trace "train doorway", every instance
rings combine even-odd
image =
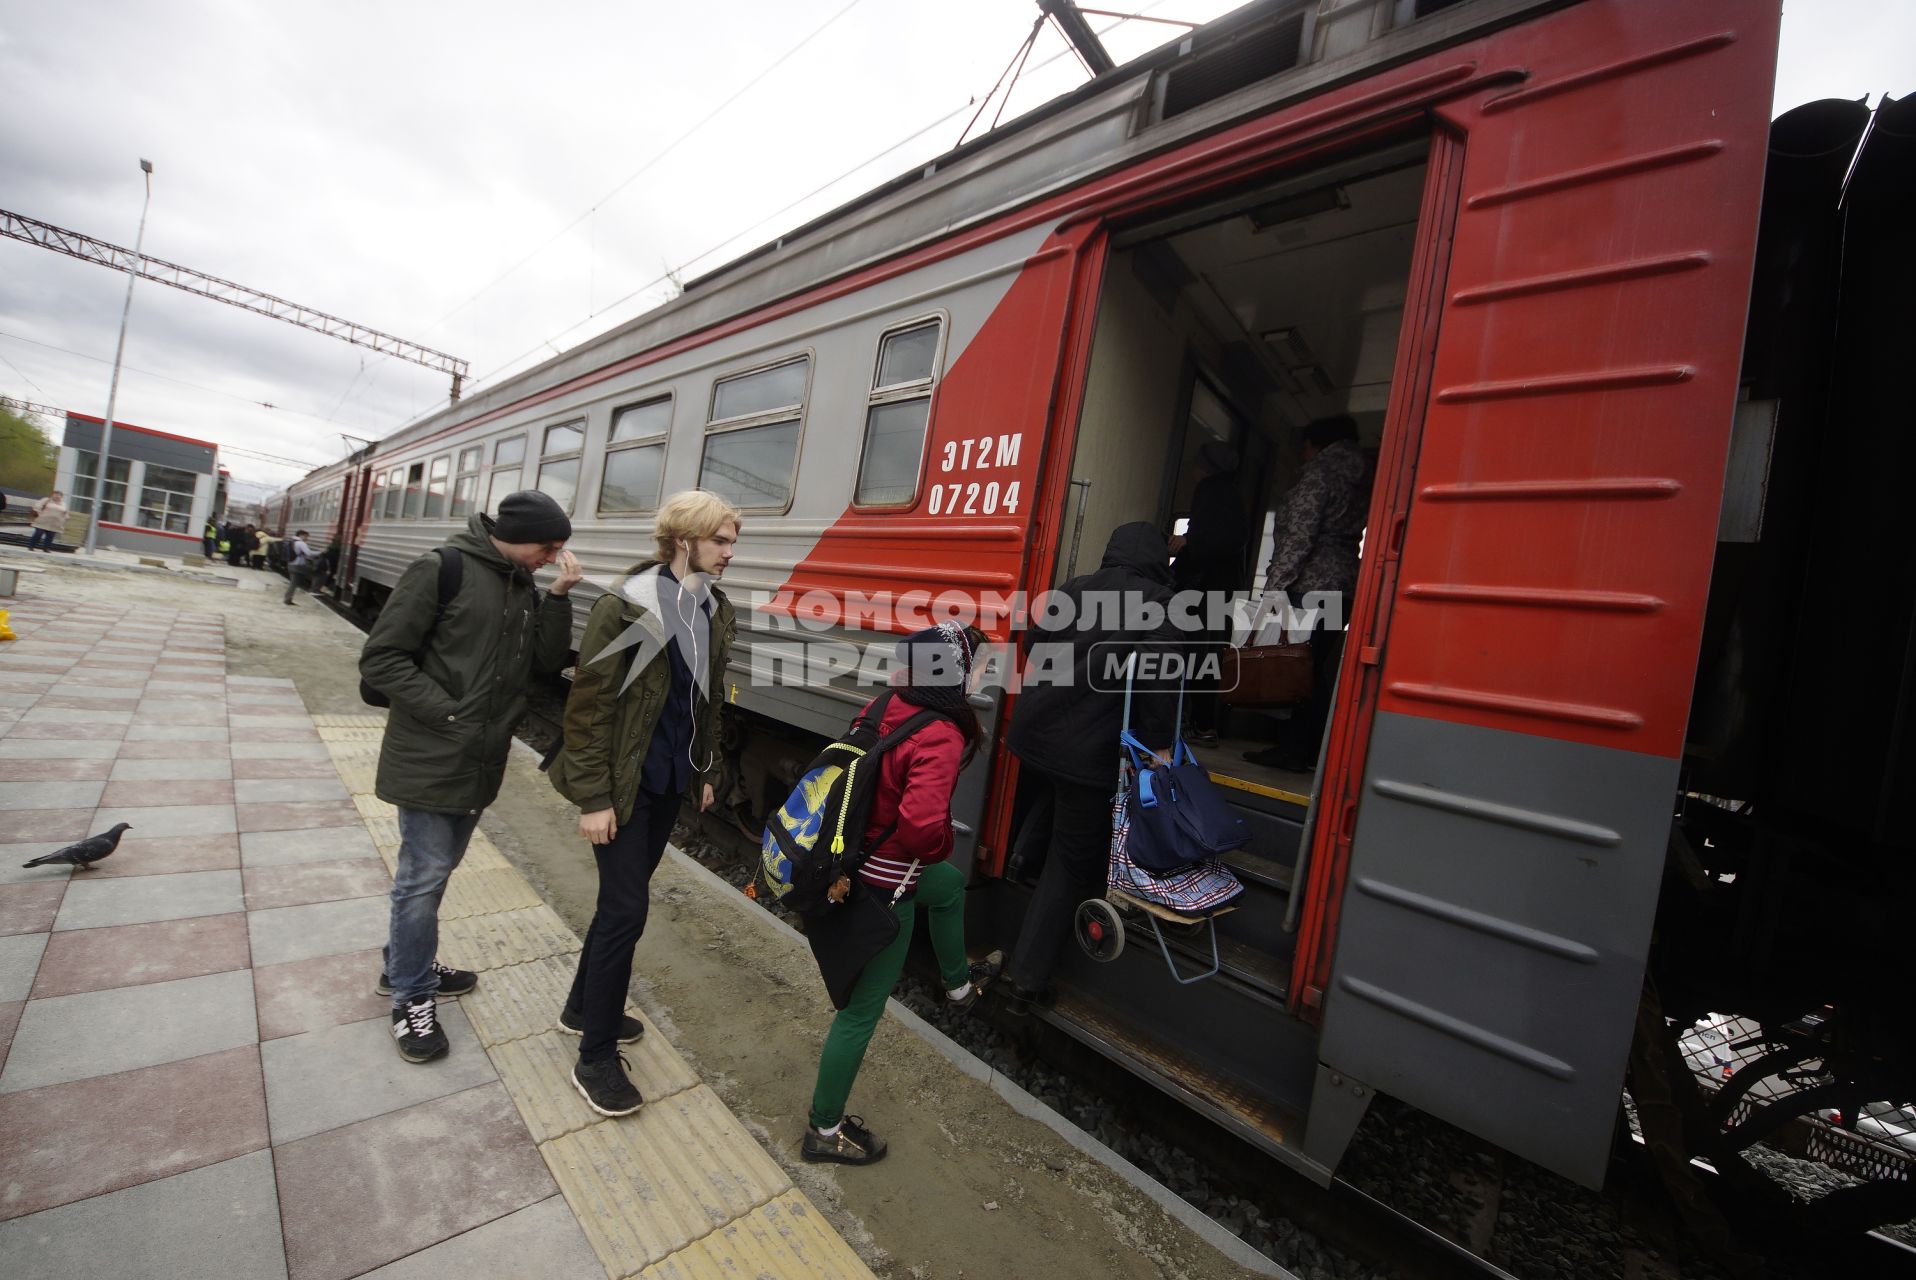
[[[1293,503],[1309,457],[1325,447],[1305,440],[1308,425],[1345,418],[1355,439],[1337,451],[1336,513],[1320,513],[1309,533],[1307,588],[1337,587],[1339,597],[1322,605],[1341,634],[1363,544],[1363,515],[1382,437],[1417,228],[1429,143],[1421,138],[1387,151],[1285,178],[1115,234],[1098,306],[1072,473],[1075,493],[1062,527],[1056,581],[1093,569],[1112,530],[1128,521],[1150,520],[1175,540],[1216,521],[1216,510],[1193,510],[1210,463],[1233,463],[1242,522],[1227,581],[1243,618],[1257,618],[1274,557],[1295,566],[1299,532],[1313,525]],[[1254,794],[1301,804],[1308,798],[1336,671],[1334,652],[1316,682],[1323,695],[1314,703],[1262,705],[1227,694],[1214,719],[1197,694],[1195,749],[1206,766]]]
[[[1304,448],[1308,424],[1347,417],[1356,471],[1343,477],[1357,519],[1332,623],[1342,627],[1361,558],[1370,479],[1383,437],[1431,154],[1427,136],[1378,151],[1274,179],[1112,229],[1089,337],[1079,417],[1050,585],[1096,569],[1114,530],[1142,519],[1170,536],[1199,533],[1220,488],[1207,478],[1234,472],[1231,492],[1242,509],[1240,536],[1222,586],[1249,605],[1284,540],[1285,512],[1317,450]],[[1317,677],[1326,696],[1318,707],[1226,704],[1194,751],[1254,829],[1252,845],[1226,857],[1246,890],[1233,912],[1216,918],[1218,972],[1208,980],[1181,987],[1154,946],[1128,947],[1106,964],[1067,946],[1053,975],[1057,1024],[1271,1152],[1293,1158],[1311,1100],[1317,1060],[1315,1027],[1288,1015],[1299,908],[1292,894],[1316,782],[1314,760],[1336,682],[1337,649]],[[991,897],[999,936],[1016,936],[1016,921],[1049,846],[1042,778],[1018,790],[1005,880]],[[1167,940],[1185,973],[1203,972],[1213,960],[1207,933]],[[1294,769],[1244,758],[1308,737],[1308,756]]]

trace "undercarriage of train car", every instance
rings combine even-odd
[[[1907,1011],[1916,960],[1905,933],[1916,874],[1916,839],[1906,810],[1916,790],[1916,554],[1901,513],[1915,456],[1902,365],[1915,337],[1908,303],[1916,277],[1909,227],[1916,224],[1916,114],[1908,100],[1870,112],[1858,102],[1816,102],[1785,115],[1774,125],[1744,370],[1749,395],[1735,430],[1686,762],[1630,1084],[1646,1141],[1689,1212],[1751,1240],[1781,1245],[1916,1217],[1916,1031]],[[1751,1157],[1760,1143],[1831,1165],[1855,1183],[1803,1204],[1764,1179]],[[1698,1180],[1691,1156],[1716,1168],[1721,1196]]]

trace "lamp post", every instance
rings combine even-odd
[[[143,158],[138,161],[144,176],[146,190],[137,234],[133,261],[128,270],[129,280],[110,383],[109,396],[98,452],[93,498],[85,546],[89,556],[95,552],[110,463],[110,454],[118,385],[134,285],[137,280],[144,230],[151,193],[152,162]],[[131,494],[123,495],[122,514]]]

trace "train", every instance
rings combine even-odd
[[[1770,122],[1780,16],[1777,0],[1261,0],[1197,28],[701,277],[668,304],[454,403],[305,478],[277,499],[280,521],[339,544],[334,589],[373,607],[409,564],[513,489],[542,488],[570,510],[587,598],[644,553],[661,496],[702,485],[745,513],[726,588],[743,605],[726,710],[724,806],[755,831],[808,757],[870,694],[853,660],[767,662],[800,639],[827,654],[872,655],[941,607],[974,609],[995,643],[1015,639],[1018,604],[1091,567],[1111,531],[1134,519],[1180,528],[1207,442],[1237,449],[1246,503],[1266,531],[1301,465],[1295,428],[1324,414],[1350,414],[1376,473],[1333,709],[1315,772],[1291,774],[1242,762],[1261,713],[1232,710],[1222,744],[1197,754],[1254,833],[1227,861],[1247,891],[1214,925],[1216,974],[1185,983],[1205,935],[1068,958],[1046,1020],[1289,1165],[1326,1182],[1375,1095],[1393,1096],[1564,1176],[1597,1187],[1614,1166],[1626,1083],[1647,1145],[1677,1184],[1699,1154],[1722,1167],[1817,1109],[1916,1101],[1916,1047],[1900,1002],[1915,976],[1898,927],[1912,850],[1916,566],[1892,493],[1911,472],[1907,401],[1892,372],[1911,342],[1910,104],[1817,103]],[[1032,888],[1017,758],[1000,745],[1020,701],[1009,683],[974,698],[992,744],[963,773],[953,811],[979,941],[1013,939]],[[1700,1087],[1678,1051],[1683,1031],[1710,1015],[1757,1026],[1752,1072]],[[1884,1178],[1787,1221],[1795,1233],[1913,1216],[1912,1182]]]

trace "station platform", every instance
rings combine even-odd
[[[554,1028],[580,940],[480,831],[443,902],[441,960],[482,973],[476,992],[440,1006],[452,1052],[430,1065],[405,1064],[391,1048],[387,999],[374,993],[398,839],[394,810],[371,796],[382,716],[311,716],[290,678],[229,675],[220,615],[117,604],[99,601],[9,600],[14,641],[0,644],[0,1274],[26,1277],[460,1277],[869,1277],[873,1273],[654,1023],[625,1053],[647,1106],[624,1120],[597,1117],[569,1084],[577,1041]],[[133,824],[114,854],[87,871],[19,864],[121,822]]]

